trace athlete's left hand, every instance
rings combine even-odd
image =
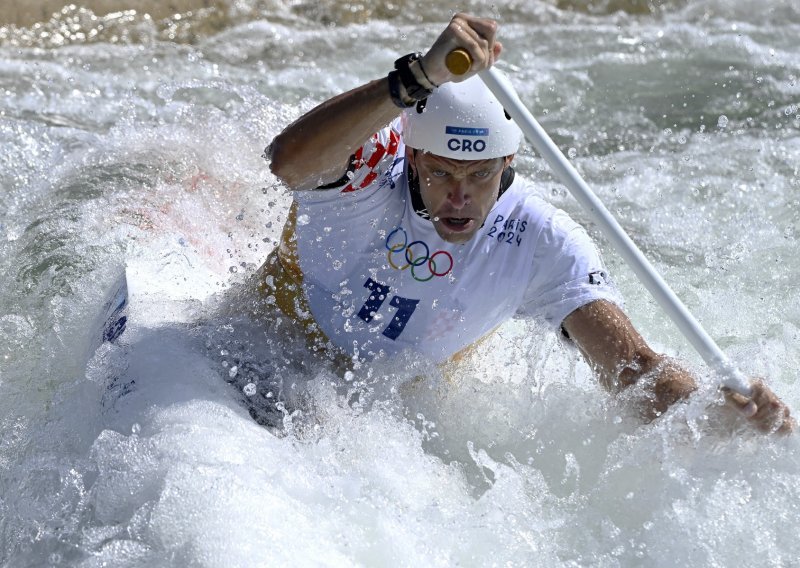
[[[790,412],[789,407],[767,387],[763,380],[757,379],[751,383],[752,393],[750,397],[746,397],[725,387],[721,387],[725,395],[727,404],[735,408],[749,420],[751,424],[759,430],[766,433],[777,433],[783,435],[789,434],[796,428],[796,423]]]

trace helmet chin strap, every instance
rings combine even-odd
[[[430,214],[429,214],[421,196],[419,178],[412,168],[407,167],[407,176],[412,205],[416,214],[425,219],[430,219]]]
[[[498,200],[510,186],[513,182],[515,177],[515,171],[513,167],[509,165],[503,171],[501,178],[499,191],[498,196]]]
[[[425,219],[430,219],[430,215],[425,206],[421,195],[419,179],[413,168],[406,166],[408,183],[411,196],[412,206],[416,214]],[[498,200],[513,182],[515,177],[515,172],[513,167],[509,165],[503,171],[501,177],[498,198]],[[413,148],[413,154],[415,158],[418,150]]]

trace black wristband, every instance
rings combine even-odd
[[[440,85],[435,84],[428,76],[426,72],[422,63],[422,59],[420,57],[418,60],[418,66],[424,77],[427,82],[435,88],[438,88]]]
[[[387,78],[388,80],[389,92],[391,99],[396,106],[404,109],[413,106],[417,101],[413,99],[407,101],[403,97],[401,92],[403,88],[400,78],[399,72],[395,70],[390,72]]]
[[[418,82],[416,77],[409,67],[410,63],[420,59],[421,53],[417,52],[406,55],[396,60],[394,66],[398,73],[401,82],[408,96],[416,101],[427,98],[433,91],[426,88]]]

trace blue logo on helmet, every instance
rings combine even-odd
[[[489,128],[456,127],[458,126],[446,126],[446,134],[449,134],[461,136],[489,136]]]
[[[447,142],[448,149],[452,151],[469,152],[482,152],[486,150],[486,141],[482,139],[473,140],[465,137],[486,137],[490,134],[488,128],[459,127],[455,126],[446,126],[446,134],[457,136],[453,138],[449,138]]]

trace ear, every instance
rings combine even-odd
[[[510,155],[504,157],[504,163],[503,168],[504,170],[510,166],[513,161],[515,157],[515,153]]]

